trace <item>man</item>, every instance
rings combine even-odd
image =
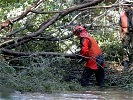
[[[124,11],[121,13],[120,18],[120,34],[122,42],[123,48],[123,56],[122,60],[123,59],[122,63],[125,68],[129,67],[129,66],[133,61],[133,9],[131,7],[131,3],[125,0],[124,3],[125,4],[124,7]]]
[[[80,40],[81,47],[80,54],[80,55],[86,59],[85,67],[83,71],[83,73],[81,77],[81,80],[80,81],[82,86],[88,86],[89,84],[89,80],[93,73],[95,73],[95,75],[97,82],[99,86],[103,86],[104,84],[104,75],[105,77],[104,68],[104,62],[102,54],[102,51],[98,45],[96,40],[87,32],[86,28],[85,28],[82,26],[76,26],[74,30],[74,35],[77,36]]]

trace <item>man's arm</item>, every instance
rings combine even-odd
[[[91,43],[91,41],[87,38],[81,38],[81,49],[80,53],[83,57],[84,56],[88,57],[89,55],[89,50]]]

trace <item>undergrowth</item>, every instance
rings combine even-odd
[[[60,57],[51,57],[47,58],[39,56],[37,57],[20,57],[22,58],[13,59],[7,62],[0,62],[0,87],[12,88],[13,89],[18,91],[27,92],[55,92],[70,91],[74,91],[83,90],[86,89],[80,86],[78,79],[79,81],[82,72],[83,66],[83,64],[77,64],[77,60],[78,59],[74,60],[68,58]],[[105,80],[105,86],[108,87],[115,86],[124,88],[129,90],[133,90],[133,71],[131,70],[121,71],[119,72],[110,68],[106,67],[105,70],[106,77]],[[95,81],[95,77],[92,76],[92,81],[96,82]],[[18,61],[19,59],[19,63],[13,63],[17,60]]]

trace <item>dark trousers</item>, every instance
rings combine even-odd
[[[85,67],[82,74],[80,82],[81,82],[81,86],[88,86],[89,84],[90,77],[94,74],[92,73],[95,73],[96,80],[98,84],[98,86],[103,86],[104,84],[104,79],[105,75],[104,70],[101,66],[98,70],[93,70],[87,67]]]
[[[128,61],[130,63],[132,63],[133,61],[133,32],[129,32],[131,33],[128,33],[124,36],[122,40],[123,48],[123,62]],[[125,65],[124,67],[126,67]]]

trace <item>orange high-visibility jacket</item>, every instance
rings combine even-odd
[[[99,68],[98,67],[96,60],[97,57],[102,54],[102,51],[98,45],[96,40],[91,36],[83,26],[76,26],[74,30],[74,35],[78,36],[79,37],[80,37],[81,48],[80,53],[81,55],[86,57],[87,59],[86,60],[85,67],[88,67],[95,70]]]
[[[85,64],[85,66],[95,70],[98,69],[97,62],[96,61],[96,57],[97,57],[102,54],[102,51],[98,45],[96,41],[93,37],[90,36],[86,37],[82,37],[81,40],[82,41],[81,44],[81,49],[80,53],[81,55],[89,58],[89,60],[88,58]]]
[[[120,32],[121,30],[120,34],[123,35],[123,33],[127,33],[128,31],[129,22],[128,24],[128,18],[125,11],[123,13],[122,11],[120,18],[120,24],[121,28]],[[133,18],[132,16],[132,20],[133,22]]]

